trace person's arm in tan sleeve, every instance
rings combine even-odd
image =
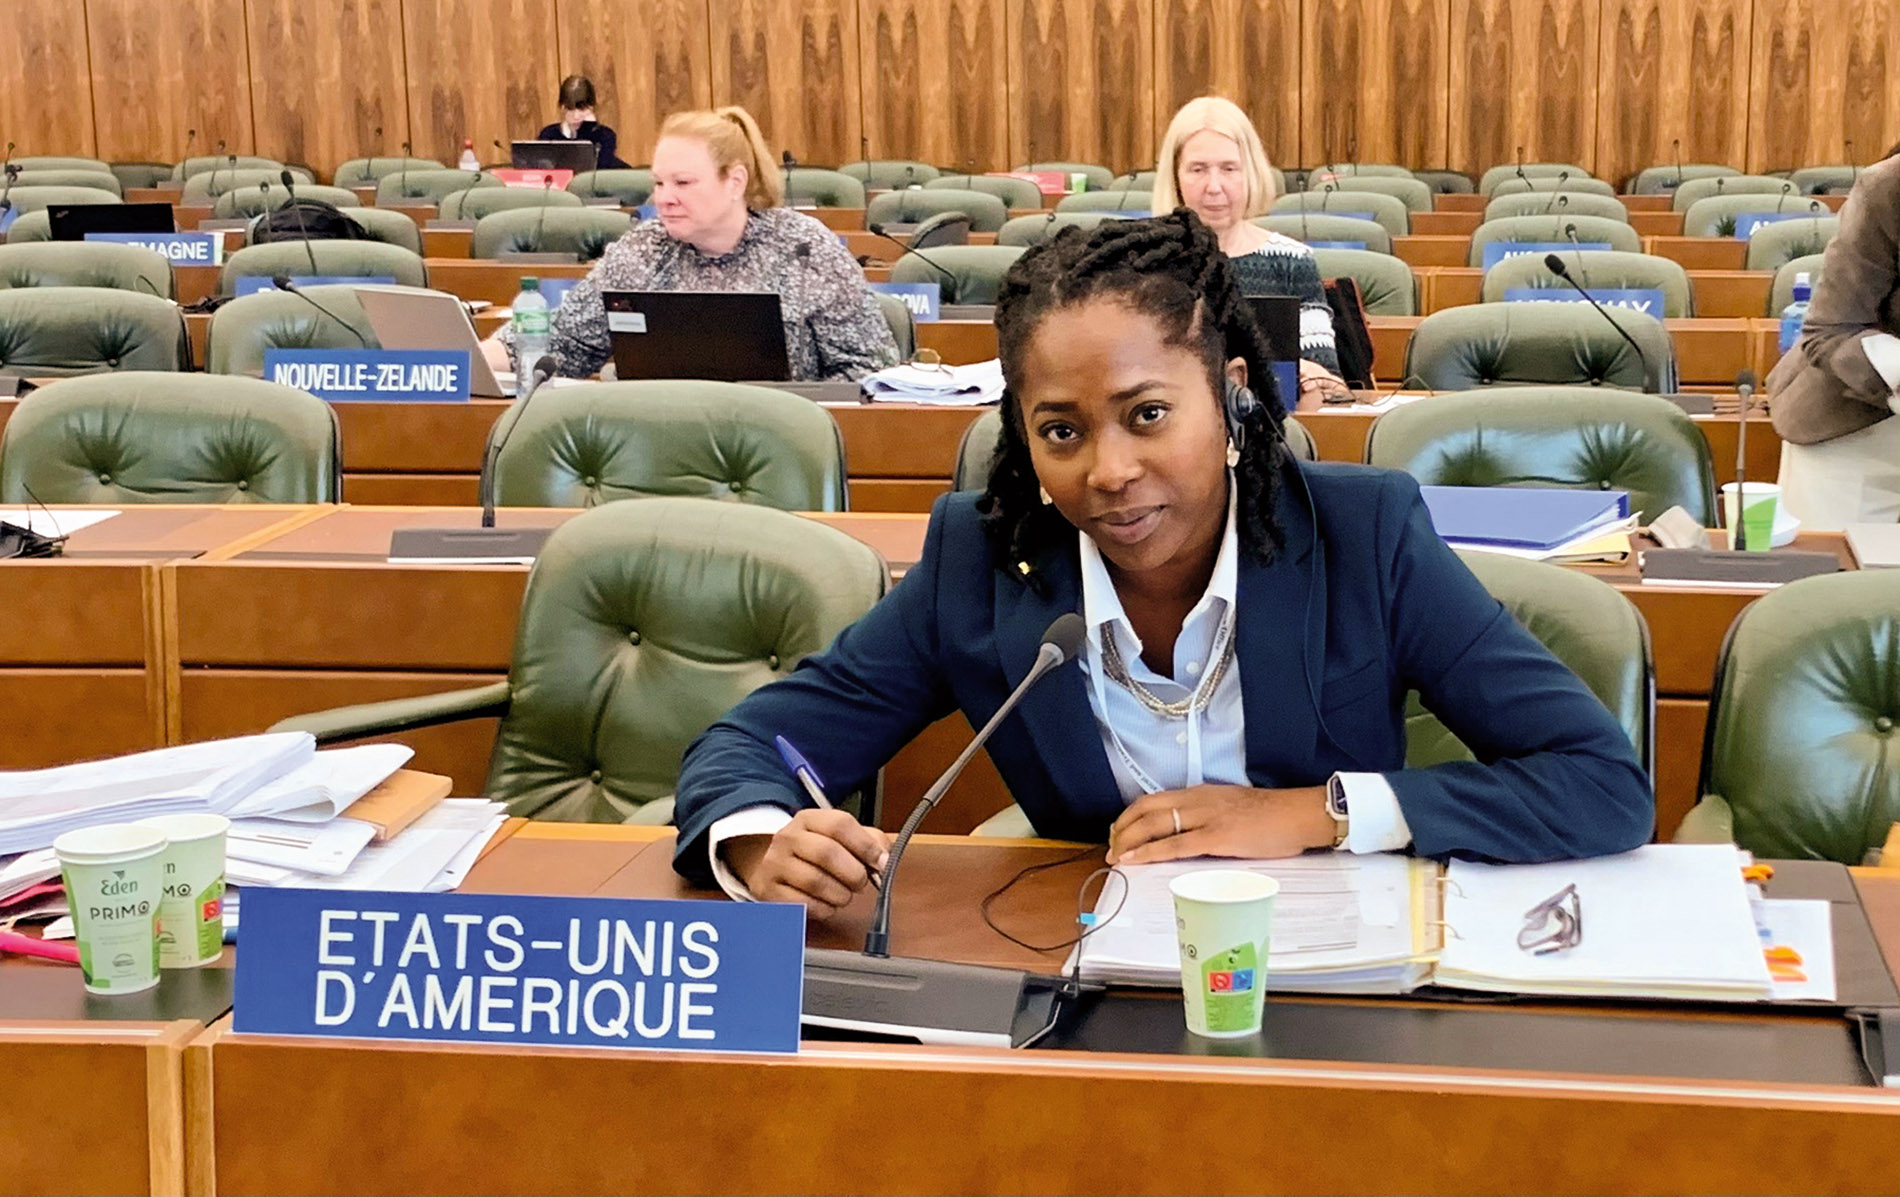
[[[1809,362],[1838,380],[1845,395],[1886,410],[1894,388],[1869,355],[1867,341],[1900,332],[1883,325],[1883,306],[1900,285],[1900,164],[1893,164],[1864,179],[1843,208],[1839,233],[1826,249],[1821,280],[1813,295],[1799,349]]]

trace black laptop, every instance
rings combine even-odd
[[[790,372],[779,295],[770,292],[606,291],[601,296],[607,316],[617,377],[622,380],[671,379],[774,382],[790,380]]]
[[[571,170],[579,174],[597,169],[598,147],[593,141],[578,139],[520,140],[511,143],[511,166],[517,169],[542,170]]]
[[[169,203],[86,204],[51,204],[47,208],[51,239],[55,241],[82,241],[90,233],[135,234],[170,234],[176,232],[173,209]]]

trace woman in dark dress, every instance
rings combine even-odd
[[[595,113],[596,97],[594,86],[586,76],[570,75],[561,84],[558,97],[563,119],[543,128],[538,135],[540,140],[585,140],[593,142],[598,148],[597,169],[625,169],[628,165],[617,156],[617,133],[598,120]]]

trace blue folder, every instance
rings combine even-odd
[[[1449,543],[1547,551],[1620,522],[1630,514],[1628,492],[1531,487],[1462,487],[1425,485],[1420,488],[1438,534]]]

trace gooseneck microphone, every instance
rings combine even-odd
[[[378,177],[375,172],[375,156],[373,152],[367,159],[365,170],[365,175],[372,182],[378,181]],[[372,133],[374,143],[380,148],[383,136],[383,126],[378,125],[373,128]]]
[[[1644,385],[1647,390],[1650,376],[1650,367],[1645,353],[1630,333],[1581,285],[1572,277],[1567,267],[1556,253],[1546,254],[1544,263],[1549,270],[1578,292],[1611,326],[1636,354],[1643,368]]]
[[[872,924],[866,936],[864,954],[875,957],[888,957],[892,896],[905,849],[919,826],[976,753],[1034,685],[1053,670],[1075,659],[1086,639],[1087,627],[1081,615],[1071,612],[1058,617],[1046,628],[1035,660],[1028,673],[954,761],[923,795],[901,828],[891,846]]]
[[[1676,169],[1675,187],[1680,188],[1684,181],[1684,170],[1681,157],[1680,138],[1672,139],[1672,156]]]
[[[1737,376],[1736,383],[1739,403],[1735,478],[1736,490],[1735,514],[1730,531],[1733,551],[1747,551],[1747,536],[1745,523],[1746,435],[1748,413],[1756,387],[1756,377],[1752,370],[1745,369]]]
[[[345,321],[306,293],[287,275],[279,274],[272,277],[273,285],[277,290],[292,294],[313,308],[353,336],[365,350],[371,348],[366,337],[356,327]]]
[[[286,190],[288,197],[287,205],[292,212],[298,226],[301,240],[311,267],[312,276],[320,276],[322,272],[317,263],[299,202],[295,193],[295,181],[291,172],[286,169],[280,172],[279,180]]]
[[[550,194],[554,179],[550,176],[544,179],[542,204],[538,215],[533,248],[533,252],[539,253],[543,252],[544,242],[545,221],[551,198]]]
[[[403,152],[403,159],[400,171],[398,199],[406,199],[408,195],[406,188],[407,173],[410,160],[413,156],[413,150],[411,141],[403,141],[400,146]]]
[[[482,504],[481,528],[488,529],[495,528],[496,496],[494,470],[501,451],[524,416],[528,406],[537,391],[558,372],[557,360],[551,355],[543,355],[533,364],[530,388],[513,408],[514,417],[485,455],[480,480],[480,492]]]
[[[914,256],[920,259],[945,279],[954,288],[958,282],[955,275],[935,262],[925,254],[888,233],[882,223],[871,223],[867,230],[873,235],[890,242],[902,251],[896,261],[901,261],[904,256]]]
[[[795,207],[792,192],[792,173],[798,162],[788,148],[781,153],[783,199],[784,205],[789,208]]]
[[[1516,148],[1516,164],[1514,173],[1517,178],[1525,182],[1527,189],[1534,190],[1530,185],[1530,181],[1525,169],[1525,155],[1524,146],[1520,144]]]

